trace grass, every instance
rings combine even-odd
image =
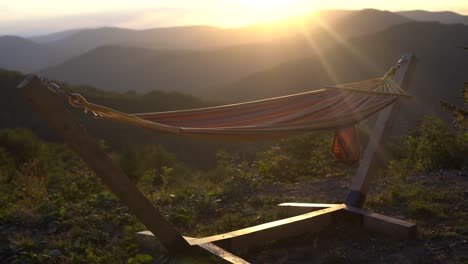
[[[379,194],[372,195],[365,206],[376,211],[393,215],[403,215],[418,225],[418,232],[428,256],[436,263],[464,263],[468,257],[467,252],[468,246],[466,242],[468,238],[468,201],[466,191],[468,187],[468,171],[442,171],[438,172],[423,172],[415,173],[404,178],[398,177],[393,177],[383,180],[385,188],[379,190]]]
[[[4,156],[9,157],[0,167],[0,259],[13,263],[74,263],[84,261],[92,263],[145,263],[149,262],[170,263],[170,259],[162,253],[147,254],[138,247],[135,240],[135,233],[146,228],[132,215],[85,165],[80,159],[63,146],[44,142],[30,133],[10,130],[2,134],[2,140],[13,140],[13,144],[1,144],[9,148],[1,150]],[[157,170],[139,167],[142,173],[138,185],[150,200],[164,211],[172,223],[185,234],[191,235],[210,234],[250,225],[271,219],[271,211],[262,209],[273,205],[274,201],[252,196],[259,184],[249,170],[250,166],[245,167],[232,163],[221,161],[216,171],[223,171],[224,175],[212,182],[204,176],[213,172],[196,172],[194,176],[186,177],[186,169],[163,150],[159,148],[148,148],[158,157],[168,155],[167,162],[158,165]],[[25,160],[19,159],[15,155],[23,156],[27,154],[32,158]],[[21,136],[28,138],[21,141]]]

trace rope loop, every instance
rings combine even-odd
[[[72,93],[68,98],[68,102],[72,107],[79,108],[86,108],[89,104],[85,98],[81,95],[77,93]]]

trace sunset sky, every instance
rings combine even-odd
[[[403,0],[383,1],[361,0],[354,1],[346,0],[240,0],[179,0],[175,1],[165,0],[81,0],[77,1],[61,0],[46,0],[42,1],[32,0],[13,1],[0,2],[0,34],[34,35],[74,28],[113,26],[139,29],[168,26],[198,24],[226,27],[235,27],[262,21],[274,20],[278,18],[297,15],[317,10],[330,9],[352,9],[373,8],[392,11],[422,9],[432,11],[452,11],[468,15],[468,0],[441,1],[437,0]]]

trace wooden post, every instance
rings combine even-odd
[[[351,187],[346,202],[347,205],[353,206],[358,208],[362,207],[365,201],[369,186],[370,177],[375,170],[379,157],[378,153],[379,147],[391,130],[399,108],[399,101],[382,110],[377,119],[370,136],[369,142],[364,153],[363,158],[355,176],[352,181]],[[409,80],[409,72],[412,71],[415,65],[415,60],[413,54],[404,54],[398,62],[397,70],[393,79],[403,89],[407,88]]]
[[[42,82],[36,75],[28,75],[26,79],[17,87],[22,95],[27,98],[34,108],[47,120],[49,124],[64,140],[74,151],[78,153],[89,166],[102,180],[111,190],[136,216],[160,241],[170,254],[180,254],[182,255],[191,253],[192,249],[188,243],[139,190],[136,186],[127,176],[120,167],[116,165],[100,147],[96,140],[87,133],[73,117],[69,110],[65,107],[64,102],[60,97],[52,93]]]

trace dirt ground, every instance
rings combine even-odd
[[[427,188],[435,188],[459,194],[449,202],[442,205],[448,213],[443,218],[431,217],[420,217],[415,219],[404,213],[405,204],[396,204],[374,208],[376,212],[399,218],[408,220],[417,224],[419,230],[417,239],[410,241],[398,241],[387,236],[368,232],[357,227],[352,228],[344,223],[338,223],[317,234],[311,234],[283,241],[277,241],[264,247],[242,254],[243,258],[253,263],[265,263],[278,264],[295,263],[299,264],[312,263],[468,263],[468,231],[465,223],[468,219],[461,221],[460,216],[468,216],[468,173],[464,171],[434,173],[427,175],[423,174],[413,175],[403,180],[402,184],[406,185],[419,184]],[[281,195],[288,198],[286,202],[301,202],[334,203],[345,200],[348,190],[349,179],[337,178],[330,178],[317,181],[286,185],[282,184],[274,184],[263,189],[260,195]],[[385,180],[375,179],[373,188],[369,196],[376,195],[386,189]]]

